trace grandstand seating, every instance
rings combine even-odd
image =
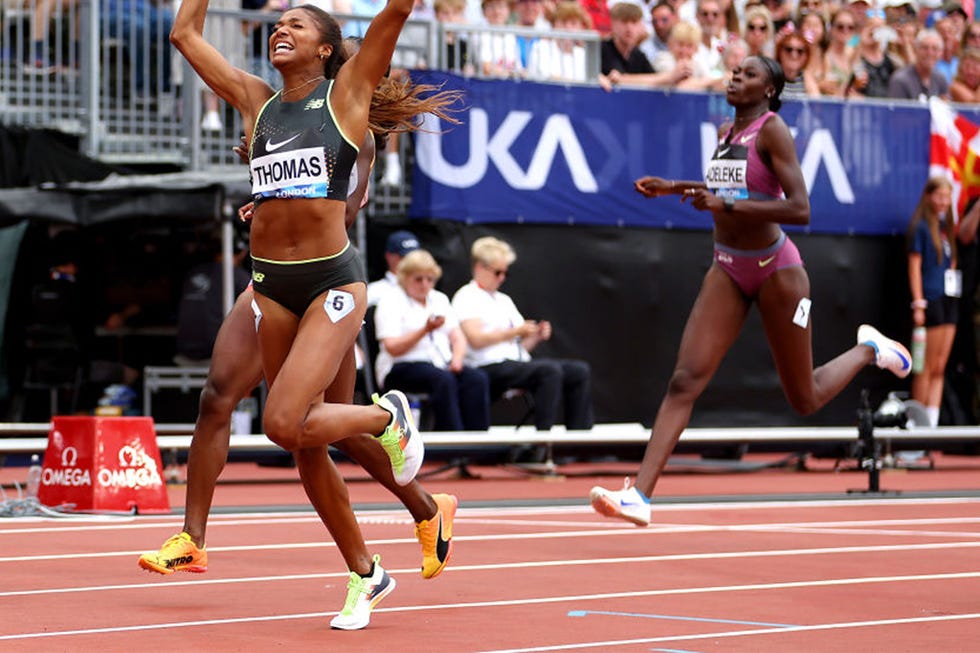
[[[81,137],[83,153],[106,162],[138,164],[170,164],[184,169],[201,170],[213,167],[240,165],[232,150],[243,132],[238,114],[224,107],[223,128],[217,132],[200,130],[202,111],[200,93],[185,92],[190,85],[201,86],[199,79],[168,43],[167,35],[146,28],[150,56],[143,63],[143,75],[151,80],[152,97],[142,97],[134,85],[136,61],[121,38],[110,38],[109,18],[99,13],[99,3],[80,3],[81,8],[58,16],[59,29],[51,29],[44,51],[58,54],[49,66],[37,69],[31,40],[29,9],[6,9],[3,18],[3,51],[0,55],[0,105],[3,123],[55,129]],[[227,40],[226,57],[238,66],[249,67],[251,40],[240,38],[241,23],[272,24],[278,17],[268,12],[212,9],[208,13],[209,28],[240,35]],[[393,63],[438,62],[446,55],[437,44],[444,42],[439,24],[425,20],[410,20],[404,29]],[[593,79],[598,70],[599,38],[597,34],[584,38],[589,47],[589,68]],[[162,58],[169,56],[174,60],[174,89],[164,92]],[[528,31],[517,28],[473,27],[473,32]],[[367,17],[336,15],[341,21]],[[76,44],[73,34],[82,35]],[[265,51],[254,56],[266,57]]]

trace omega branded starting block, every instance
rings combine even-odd
[[[169,513],[170,509],[153,420],[149,417],[111,417],[59,416],[53,418],[44,459],[42,477],[38,497],[41,503],[48,506],[69,506],[76,510],[151,513]]]

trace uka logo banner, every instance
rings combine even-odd
[[[492,80],[470,80],[444,73],[415,73],[417,81],[463,90],[466,98],[460,125],[446,125],[429,115],[423,131],[416,134],[416,171],[409,217],[450,219],[475,223],[535,223],[711,229],[710,217],[673,198],[646,200],[633,191],[633,180],[645,174],[698,181],[717,143],[718,127],[733,116],[723,95],[630,90],[607,93],[598,88]],[[831,101],[785,102],[780,114],[792,131],[810,196],[812,218],[808,230],[818,233],[865,234],[903,234],[928,172],[929,115],[926,106],[843,103]]]

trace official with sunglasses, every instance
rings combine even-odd
[[[398,388],[406,391],[428,394],[427,410],[432,414],[432,431],[485,431],[489,426],[489,393],[487,375],[481,370],[464,364],[466,342],[447,296],[434,288],[443,271],[432,255],[426,250],[416,249],[403,256],[396,269],[398,286],[385,293],[378,304],[374,317],[376,337],[381,346],[376,363],[377,382],[386,388]]]
[[[553,326],[547,321],[526,320],[509,296],[499,290],[516,258],[516,254],[508,243],[493,237],[484,237],[475,241],[471,249],[472,280],[455,293],[452,304],[469,345],[466,362],[484,371],[489,377],[491,398],[498,398],[508,389],[517,388],[526,390],[533,395],[535,427],[540,430],[549,430],[558,420],[560,406],[564,404],[564,423],[567,429],[590,429],[594,421],[591,388],[591,370],[587,362],[570,359],[532,359],[531,353],[538,344],[551,338]]]

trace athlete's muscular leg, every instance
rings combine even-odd
[[[875,359],[873,348],[862,345],[856,345],[818,368],[813,369],[812,348],[812,327],[808,308],[800,304],[800,299],[809,298],[810,286],[807,274],[803,267],[790,267],[776,272],[765,281],[759,292],[758,305],[768,340],[786,397],[793,408],[804,416],[816,411],[837,395],[853,379],[856,374]],[[805,315],[805,326],[796,323],[803,322]]]
[[[397,484],[392,473],[390,460],[382,448],[369,436],[360,434],[335,442],[333,446],[349,456],[375,479],[399,499],[409,511],[416,523],[430,519],[436,515],[438,509],[430,494],[425,491],[416,479],[404,486]]]
[[[183,529],[199,547],[204,546],[207,521],[217,480],[228,458],[231,414],[237,402],[255,387],[262,378],[251,303],[252,293],[250,289],[240,295],[218,332],[212,354],[212,359],[206,382],[200,396],[199,409],[188,457],[187,472],[186,507]]]
[[[349,569],[365,575],[371,571],[372,560],[364,542],[351,507],[348,489],[325,447],[296,450],[294,455],[306,494],[336,543]],[[383,449],[367,435],[359,435],[337,442],[343,452],[356,451],[361,455],[354,460],[363,466],[369,473],[401,499],[417,521],[428,519],[436,514],[437,508],[429,495],[414,481],[407,486],[400,486],[394,481],[389,460]],[[356,367],[353,347],[342,361],[335,380],[323,395],[327,403],[352,403],[356,378]]]
[[[363,576],[371,572],[372,562],[351,507],[346,487],[332,460],[326,454],[326,445],[355,433],[378,434],[384,429],[390,418],[386,411],[376,406],[350,406],[355,372],[353,354],[353,344],[364,313],[365,284],[351,284],[342,288],[353,302],[354,309],[335,320],[323,309],[326,293],[312,303],[298,323],[280,306],[258,294],[259,302],[264,314],[259,329],[263,364],[270,386],[263,423],[270,438],[285,448],[295,452],[304,488],[328,529],[334,537],[349,568]],[[347,403],[323,403],[321,397],[311,396],[340,382],[329,394]]]
[[[365,575],[370,573],[372,562],[351,508],[348,489],[327,451],[327,446],[297,450],[294,454],[307,496],[335,541],[349,569]],[[352,347],[342,360],[335,379],[324,394],[324,400],[329,403],[352,403],[356,378],[356,364]],[[390,463],[379,445],[371,443],[381,451],[390,472]]]
[[[251,289],[247,289],[239,297],[223,323],[216,339],[207,381],[201,395],[199,411],[188,459],[186,507],[183,529],[200,548],[205,545],[207,520],[217,480],[227,460],[231,413],[238,401],[261,381],[261,372],[253,313],[250,306],[253,295]],[[361,464],[380,482],[399,497],[417,521],[431,518],[436,512],[435,504],[415,481],[404,487],[394,482],[387,454],[367,435],[351,439],[345,451]],[[302,465],[321,465],[326,470],[312,476],[325,480],[319,493],[307,492],[319,513],[323,513],[314,497],[328,495],[340,477],[334,468],[331,475],[327,461],[328,455],[325,447],[315,450],[316,456],[306,453]],[[328,401],[350,403],[353,395],[355,369],[351,365],[351,371],[342,375],[326,395]],[[346,489],[341,482],[342,493],[346,494]]]
[[[648,497],[652,495],[656,483],[683,430],[688,424],[694,403],[703,391],[741,330],[750,305],[725,272],[713,264],[707,273],[683,331],[676,364],[653,426],[652,432],[634,485]]]
[[[364,283],[353,283],[338,289],[349,293],[355,308],[334,323],[324,309],[325,293],[313,301],[297,325],[294,315],[275,302],[256,292],[256,299],[263,313],[259,329],[263,367],[270,388],[263,417],[263,428],[271,440],[290,451],[330,444],[356,433],[381,434],[390,420],[390,414],[379,406],[355,406],[347,404],[325,404],[320,399],[320,393],[334,382],[341,364],[354,342],[365,312],[366,292]]]
[[[371,569],[371,560],[361,537],[351,537],[359,531],[351,509],[348,490],[325,447],[299,450],[295,455],[307,495],[336,542],[350,569],[366,574]],[[382,448],[369,435],[361,434],[333,443],[337,448],[349,455],[378,481],[398,497],[410,512],[416,522],[430,519],[437,513],[437,505],[415,480],[405,486],[400,486],[394,480],[389,459]],[[353,347],[342,362],[334,381],[324,394],[324,400],[329,403],[352,403],[356,378],[356,367]]]
[[[324,523],[335,539],[350,568],[354,569],[351,560],[347,559],[347,551],[354,551],[356,560],[356,544],[343,545],[342,541],[353,529],[348,520],[349,510],[332,509],[332,502],[342,500],[349,504],[349,495],[345,484],[338,481],[339,473],[331,462],[325,448],[303,449],[296,453],[296,460],[301,469],[306,469],[308,473],[301,473],[301,477],[310,479],[310,483],[304,482],[304,489]],[[382,448],[369,435],[359,434],[333,444],[360,465],[375,479],[395,495],[407,508],[416,522],[430,519],[437,513],[437,507],[429,494],[414,480],[406,486],[399,486],[394,479],[389,458]],[[342,363],[334,382],[324,394],[324,400],[329,403],[352,403],[356,379],[356,367],[353,347]]]
[[[335,447],[350,457],[376,480],[398,498],[409,511],[415,522],[425,521],[436,515],[438,509],[430,494],[425,491],[416,479],[403,486],[395,481],[389,458],[382,448],[370,435],[358,434],[333,443]],[[356,366],[353,347],[349,354],[349,362],[350,372],[345,375],[343,367],[334,383],[325,394],[325,400],[329,403],[352,403],[356,380]]]

